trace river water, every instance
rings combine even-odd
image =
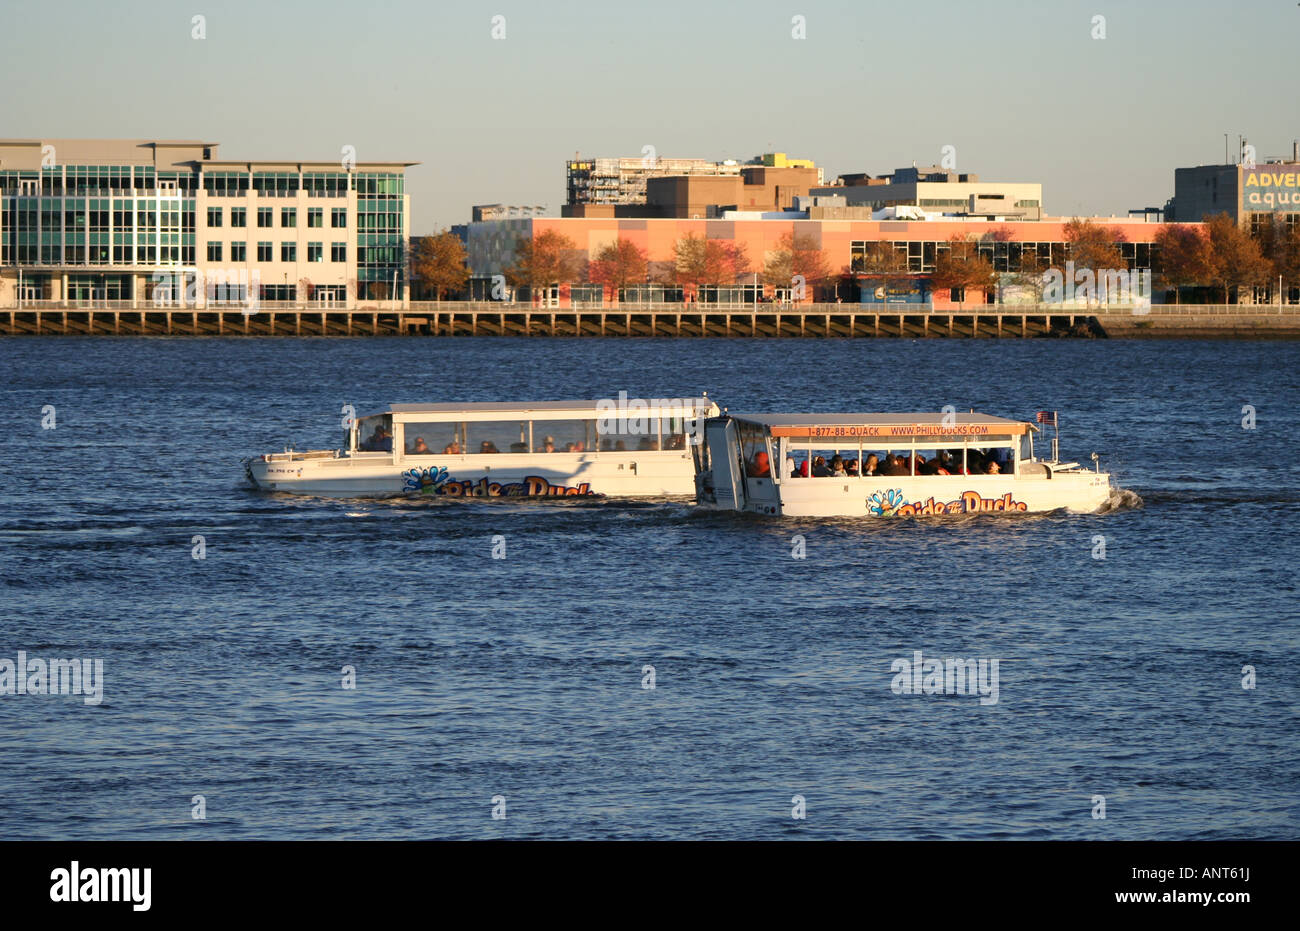
[[[0,342],[6,410],[0,495],[0,687],[5,657],[101,659],[104,697],[0,694],[0,838],[1283,838],[1300,830],[1299,466],[1293,421],[1300,404],[1300,344],[1285,342],[370,339],[31,339]],[[342,404],[364,413],[394,402],[618,397],[710,396],[736,410],[965,410],[1029,419],[1037,409],[1060,410],[1063,455],[1086,462],[1093,449],[1129,496],[1110,514],[874,520],[775,520],[702,513],[679,501],[332,501],[256,493],[245,484],[240,458],[295,445],[337,447]],[[923,657],[998,660],[997,702],[970,695],[895,693],[894,662]],[[493,536],[505,537],[506,559],[491,558]],[[792,558],[794,536],[805,537],[806,559]],[[342,688],[343,667],[355,669],[356,688]]]

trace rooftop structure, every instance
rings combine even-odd
[[[953,171],[937,166],[919,168],[913,165],[876,178],[864,173],[840,175],[835,186],[813,188],[811,195],[836,195],[844,197],[844,206],[870,208],[876,210],[887,207],[910,206],[945,214],[1036,220],[1044,217],[1041,184],[1031,183],[980,182],[978,175]]]

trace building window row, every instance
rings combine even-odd
[[[207,262],[218,263],[223,261],[224,245],[221,241],[209,241],[206,246]],[[257,261],[263,263],[272,262],[274,254],[273,243],[268,241],[257,242],[256,251]],[[231,242],[230,247],[230,261],[241,264],[247,260],[247,242]],[[307,247],[307,262],[324,262],[324,242],[308,242]],[[347,262],[347,242],[331,242],[330,262]],[[285,241],[281,243],[280,258],[281,262],[295,262],[297,258],[297,243]]]

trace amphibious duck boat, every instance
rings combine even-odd
[[[630,400],[621,392],[619,399],[508,403],[394,404],[386,411],[346,422],[342,449],[276,452],[245,460],[247,477],[260,489],[326,496],[378,496],[416,494],[458,497],[613,496],[691,496],[695,487],[690,447],[698,441],[703,420],[720,412],[709,398]]]
[[[996,512],[1097,511],[1110,499],[1110,474],[1059,460],[1054,451],[1051,459],[1035,458],[1033,447],[1034,424],[979,413],[724,414],[705,421],[704,442],[695,449],[697,503],[708,508],[790,516],[904,516]],[[1055,414],[1040,416],[1041,421],[1055,424]]]

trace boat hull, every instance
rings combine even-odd
[[[1109,473],[1083,471],[1054,473],[1051,477],[1010,475],[794,478],[775,483],[769,478],[745,478],[744,512],[797,517],[897,517],[950,515],[980,513],[1038,513],[1062,510],[1091,514],[1103,508],[1111,496]]]

